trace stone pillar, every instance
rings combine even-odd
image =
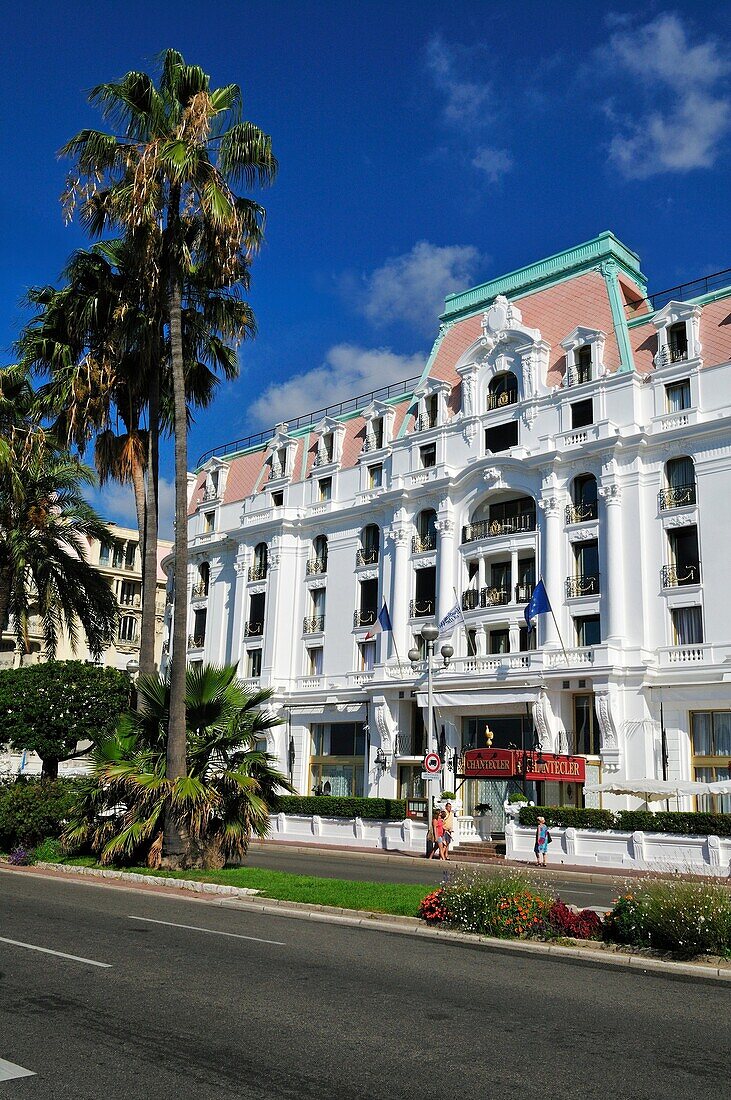
[[[598,491],[605,503],[605,523],[600,525],[600,534],[604,528],[604,557],[602,564],[601,589],[605,599],[605,606],[607,610],[607,621],[603,633],[610,644],[623,645],[625,641],[625,631],[626,627],[624,601],[621,489],[616,482],[601,486]]]
[[[516,601],[516,586],[518,582],[518,573],[519,569],[518,560],[518,553],[517,549],[511,550],[511,578],[509,602],[513,605]]]
[[[478,594],[486,585],[486,562],[484,557],[481,554],[478,560]]]
[[[249,560],[248,549],[245,544],[240,544],[234,563],[234,588],[232,600],[231,662],[239,662],[239,675],[244,678],[247,674],[246,665],[241,660],[244,650],[244,620]]]
[[[268,563],[266,585],[265,610],[262,662],[262,683],[270,683],[275,671],[275,660],[278,659],[279,667],[276,671],[281,675],[283,671],[283,652],[277,653],[277,644],[278,638],[282,651],[281,639],[287,635],[285,631],[279,632],[278,616],[283,575],[281,567],[282,549],[281,536],[275,535],[271,540],[268,551]],[[290,617],[289,631],[298,641],[301,624],[295,617],[293,629]]]
[[[454,605],[456,598],[461,598],[459,594],[455,598],[455,572],[454,568],[455,554],[455,524],[450,515],[445,515],[436,521],[436,528],[439,534],[437,567],[438,571],[437,610],[437,624],[447,614]]]
[[[540,536],[540,575],[543,580],[554,615],[559,621],[563,604],[561,571],[562,567],[560,509],[560,501],[555,492],[549,491],[538,503],[544,515],[544,519]],[[538,618],[539,643],[550,650],[560,646],[558,633],[553,615],[546,613]]]
[[[409,604],[411,593],[408,570],[409,531],[405,525],[394,524],[388,533],[388,537],[391,541],[393,554],[392,589],[390,604],[390,614],[392,623],[391,656],[395,656],[396,649],[403,663],[407,660],[407,654],[411,646],[408,630]]]

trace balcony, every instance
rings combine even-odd
[[[565,509],[565,522],[567,525],[572,524],[576,524],[597,519],[598,515],[597,502],[583,505],[568,505]]]
[[[193,586],[191,594],[192,599],[202,599],[208,597],[208,583],[201,581]]]
[[[658,492],[658,506],[660,511],[662,511],[696,504],[696,486],[694,482],[693,484],[667,488]]]
[[[661,585],[663,589],[671,588],[679,586],[691,585],[700,583],[700,566],[698,562],[687,564],[682,566],[676,565],[667,565],[662,567],[661,572]]]
[[[379,550],[377,547],[372,549],[367,549],[361,548],[356,551],[356,566],[366,566],[378,564],[379,559]]]
[[[498,394],[489,393],[487,397],[486,407],[488,412],[517,403],[518,399],[517,390],[508,390]]]
[[[261,581],[266,579],[268,567],[266,563],[250,566],[248,570],[248,582]]]
[[[263,622],[247,621],[244,626],[244,637],[261,637],[263,634],[263,629],[264,625]]]
[[[425,600],[411,600],[409,607],[410,618],[434,617],[436,609],[435,599],[427,599]]]
[[[315,557],[316,558],[309,559],[306,564],[306,576],[324,574],[327,572],[327,558]]]
[[[219,499],[220,493],[218,489],[211,486],[205,486],[200,498],[200,503],[213,501]]]
[[[188,636],[188,649],[203,649],[205,644],[205,636],[192,634]]]
[[[435,414],[429,413],[423,413],[416,418],[415,427],[415,431],[425,431],[437,426],[437,418]]]
[[[424,536],[413,535],[411,545],[412,553],[424,553],[436,550],[436,534],[429,534]]]
[[[528,603],[532,595],[535,586],[534,581],[530,583],[520,583],[515,585],[515,603]]]
[[[323,616],[304,617],[303,622],[303,634],[311,634],[324,632],[325,624],[325,617]]]
[[[378,614],[377,609],[362,609],[354,611],[353,618],[353,624],[354,628],[365,626],[371,626],[375,624]]]
[[[462,610],[474,610],[478,608],[485,608],[510,604],[510,594],[509,590],[495,587],[484,587],[478,591],[474,589],[463,592],[462,597]]]
[[[483,520],[463,526],[462,537],[462,544],[488,538],[492,538],[519,533],[536,531],[536,514],[532,512],[505,518],[501,520]]]
[[[565,585],[565,590],[567,599],[585,596],[592,596],[600,594],[600,578],[599,574],[581,574],[576,576],[566,578]]]

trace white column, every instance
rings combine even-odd
[[[268,548],[268,561],[266,587],[262,663],[262,683],[270,683],[275,674],[275,660],[277,663],[276,674],[281,677],[285,671],[283,658],[285,646],[281,644],[282,639],[289,636],[296,640],[295,645],[299,641],[301,629],[295,604],[290,605],[290,613],[287,627],[278,623],[278,615],[283,574],[281,567],[281,536],[274,535]],[[277,641],[279,637],[281,652],[277,653]]]
[[[446,516],[436,521],[436,528],[439,534],[438,551],[438,577],[437,606],[438,610],[437,623],[445,616],[454,605],[455,601],[455,578],[454,569],[455,525],[452,517]],[[458,592],[457,598],[462,598]]]
[[[617,645],[624,644],[626,637],[625,602],[624,597],[621,487],[616,482],[601,486],[598,491],[605,504],[605,523],[600,525],[600,534],[604,530],[604,559],[601,564],[601,587],[607,611],[607,621],[604,633],[607,641]]]
[[[409,532],[407,527],[399,525],[391,528],[388,534],[392,547],[393,559],[392,580],[392,590],[390,604],[390,612],[393,630],[392,634],[391,655],[395,656],[396,649],[403,663],[406,659],[406,655],[411,646],[408,630],[409,603],[411,596],[408,571]]]
[[[518,551],[516,549],[511,551],[511,581],[509,601],[512,604],[516,602],[516,586],[518,582]]]
[[[557,495],[547,494],[538,502],[544,516],[540,538],[540,575],[543,580],[553,612],[557,619],[561,618],[563,580],[561,574],[562,565],[561,544],[560,503]],[[548,613],[540,616],[538,621],[539,641],[545,648],[558,648],[560,643],[553,615]]]
[[[481,554],[478,560],[478,593],[486,586],[486,560]]]
[[[209,592],[206,607],[207,611],[206,622],[206,643],[205,647],[206,659],[215,664],[226,664],[226,656],[225,649],[228,627],[226,608],[227,585],[223,576],[224,568],[224,563],[221,556],[209,557]]]
[[[240,544],[234,566],[235,581],[234,582],[230,662],[235,663],[240,663],[243,650],[244,615],[249,562],[247,548],[244,544]],[[247,675],[245,663],[239,666],[239,675],[243,677]]]

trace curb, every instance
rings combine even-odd
[[[62,874],[156,886],[209,896],[199,899],[220,907],[354,927],[368,928],[374,931],[433,939],[465,946],[526,956],[548,956],[555,960],[565,959],[582,962],[593,966],[618,967],[634,971],[715,983],[731,983],[731,967],[678,962],[599,950],[525,941],[513,941],[431,927],[417,918],[397,915],[386,915],[369,911],[357,912],[341,908],[263,898],[254,890],[184,879],[172,879],[104,869],[76,867],[60,864],[37,863],[39,869]],[[2,869],[22,873],[22,869],[2,863]]]

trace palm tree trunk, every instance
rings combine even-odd
[[[169,314],[174,417],[175,483],[174,608],[170,681],[170,702],[166,760],[166,772],[169,782],[186,775],[186,727],[185,682],[187,646],[186,630],[187,622],[187,422],[182,333],[182,291],[179,277],[172,277],[169,299]],[[163,845],[163,863],[167,866],[176,866],[185,861],[187,845],[176,825],[172,812],[166,814]]]
[[[151,366],[148,394],[148,447],[147,490],[144,537],[142,627],[140,657],[140,673],[151,676],[155,671],[155,652],[157,621],[156,605],[157,591],[158,507],[159,429],[159,389],[160,381],[158,367],[156,363]]]

